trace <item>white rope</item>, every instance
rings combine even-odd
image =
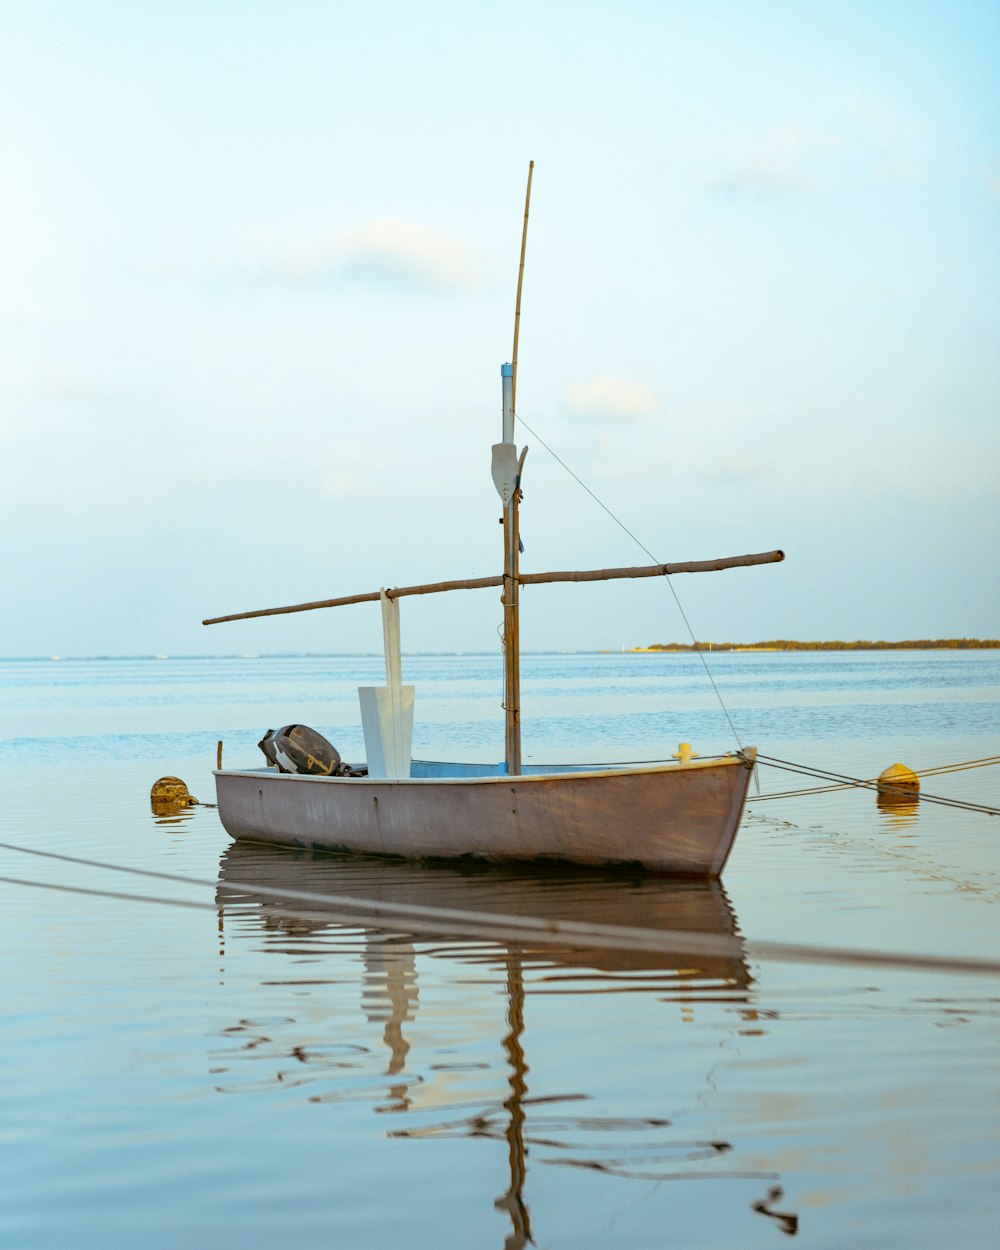
[[[124,866],[0,842],[1,849],[88,867],[221,891],[236,896],[243,894],[262,901],[299,902],[330,909],[333,924],[339,913],[348,913],[341,923],[369,925],[395,924],[410,932],[461,937],[470,936],[521,944],[564,945],[669,954],[694,954],[742,958],[748,953],[759,959],[793,963],[828,964],[994,976],[1000,975],[1000,960],[958,956],[941,956],[754,940],[690,931],[662,931],[634,927],[565,921],[399,903],[257,885],[233,880],[219,883],[175,874]],[[0,883],[159,905],[218,910],[217,903],[181,900],[0,876]],[[292,918],[316,921],[316,911],[300,912],[282,907],[282,912]]]

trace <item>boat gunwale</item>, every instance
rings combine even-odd
[[[598,767],[584,765],[580,771],[573,765],[558,766],[566,771],[510,774],[504,773],[453,777],[437,776],[394,778],[362,776],[325,776],[301,773],[282,773],[266,767],[255,769],[213,769],[213,777],[241,776],[258,780],[264,778],[285,781],[304,781],[322,783],[348,783],[352,785],[408,786],[489,784],[550,782],[561,779],[590,780],[701,770],[708,768],[737,765],[752,769],[756,762],[757,747],[747,747],[738,752],[702,759],[693,759],[685,763],[678,761],[644,765],[605,765]],[[449,763],[449,761],[418,761],[422,763]]]

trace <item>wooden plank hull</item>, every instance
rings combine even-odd
[[[239,840],[420,859],[470,856],[496,862],[548,859],[588,865],[637,864],[656,872],[718,877],[725,865],[739,826],[756,752],[750,748],[742,754],[692,763],[505,776],[422,777],[397,780],[316,777],[260,770],[215,772],[220,818],[230,836]]]

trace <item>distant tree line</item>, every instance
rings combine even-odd
[[[871,651],[894,650],[949,650],[994,649],[1000,648],[1000,639],[986,639],[956,638],[952,639],[929,639],[894,641],[870,641],[866,640],[844,641],[802,641],[782,639],[749,643],[721,642],[700,642],[688,644],[674,642],[653,644],[640,650],[673,652],[710,651],[739,651],[756,650],[779,651]]]

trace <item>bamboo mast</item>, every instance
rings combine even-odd
[[[508,775],[519,775],[521,771],[519,651],[519,526],[518,522],[519,476],[517,474],[509,500],[503,509],[504,570],[502,600],[504,611],[503,632],[505,736],[505,762]],[[512,435],[513,407],[504,414],[504,424],[511,429],[511,453],[515,452]],[[514,390],[511,385],[505,398]]]
[[[523,459],[522,455],[518,473],[509,503],[504,509],[504,590],[505,752],[506,769],[509,775],[519,775],[521,771],[519,635],[519,558],[520,546],[519,531],[520,469]],[[532,160],[529,165],[515,310],[514,335],[511,367],[510,412],[504,411],[504,441],[514,443],[514,422],[516,414],[517,355],[520,313],[533,165]]]
[[[516,300],[512,361],[512,406],[516,414],[516,389],[520,309],[527,235],[532,176],[534,162],[530,160],[528,176],[519,270]]]

